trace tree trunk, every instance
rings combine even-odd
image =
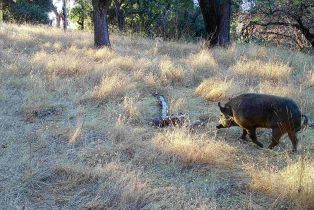
[[[61,22],[61,16],[58,14],[56,17],[56,27],[59,28],[60,28]]]
[[[125,21],[124,13],[122,9],[121,8],[122,1],[119,2],[118,0],[113,1],[115,2],[115,11],[118,25],[119,31],[124,31]]]
[[[96,47],[101,47],[105,46],[109,47],[111,46],[109,38],[109,33],[107,17],[107,13],[110,2],[109,0],[92,0],[93,8],[93,12],[94,32],[94,42]]]
[[[56,7],[54,6],[52,6],[52,10],[54,13],[56,17],[56,27],[60,28],[61,16],[58,12]]]
[[[225,2],[221,5],[220,6],[219,25],[218,28],[218,45],[221,46],[225,46],[230,43],[230,33],[231,15],[231,4],[230,0],[225,0]]]
[[[216,0],[199,0],[199,3],[201,11],[203,18],[206,33],[206,37],[205,38],[210,46],[214,46],[217,44],[218,40],[217,33],[218,21],[216,9],[217,8],[216,4]]]
[[[199,0],[200,7],[203,17],[205,27],[206,35],[206,40],[208,41],[208,45],[211,47],[218,45],[225,46],[230,42],[230,24],[231,8],[231,4],[230,0]]]
[[[63,4],[62,8],[63,12],[63,28],[65,32],[67,29],[67,13],[66,2],[67,1],[63,0]]]

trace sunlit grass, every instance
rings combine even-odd
[[[258,78],[273,80],[277,81],[280,80],[284,80],[288,79],[292,71],[291,67],[285,64],[279,62],[269,61],[271,62],[266,62],[259,60],[240,59],[242,60],[237,61],[235,65],[231,67],[235,73],[245,76],[250,76]]]
[[[153,144],[166,155],[169,155],[175,159],[189,165],[196,164],[230,164],[236,152],[236,149],[224,142],[212,140],[203,135],[196,135],[180,129],[176,129],[165,132],[159,133],[155,136],[153,140]]]
[[[212,54],[207,50],[201,50],[200,52],[196,54],[192,54],[186,61],[190,69],[189,68],[189,72],[191,72],[192,80],[193,78],[194,82],[199,82],[203,80],[203,79],[215,74],[219,68],[217,63]]]
[[[296,206],[297,204],[297,209],[314,209],[314,165],[313,161],[301,159],[301,160],[291,164],[284,168],[280,170],[271,167],[264,169],[259,169],[252,167],[248,167],[247,170],[251,178],[251,187],[256,190],[267,193],[279,199],[292,201]]]
[[[162,83],[166,85],[168,84],[172,84],[179,83],[183,80],[184,76],[184,73],[182,69],[174,64],[170,59],[167,58],[162,60],[161,61],[159,66],[160,70],[160,75]]]
[[[109,99],[123,97],[126,93],[126,92],[131,90],[134,86],[135,84],[130,83],[130,80],[127,75],[123,74],[115,74],[111,76],[104,76],[101,81],[100,83],[95,89],[92,96],[100,100],[107,100]]]
[[[314,69],[309,76],[308,83],[309,85],[314,86]]]
[[[77,55],[70,51],[71,52],[63,53],[49,54],[45,52],[40,52],[35,54],[32,60],[33,64],[33,65],[38,66],[39,69],[44,68],[47,72],[49,74],[55,76],[63,77],[66,76],[72,76],[80,74],[84,74],[88,73],[92,71],[94,67],[90,65],[89,66],[89,62],[86,58],[82,58],[81,55]]]
[[[274,95],[283,96],[294,98],[298,97],[298,96],[300,93],[300,89],[291,84],[283,83],[273,83],[266,81],[259,83],[259,91],[262,93]]]
[[[224,100],[234,95],[241,92],[241,90],[240,86],[236,84],[233,80],[229,80],[225,79],[223,80],[219,78],[212,78],[205,80],[196,88],[195,92],[196,94],[201,96],[206,100],[211,101],[215,101]]]
[[[0,133],[0,168],[9,170],[2,170],[0,177],[0,205],[6,209],[23,208],[38,209],[42,208],[109,209],[179,209],[183,207],[191,209],[245,209],[259,207],[271,208],[275,203],[285,208],[292,208],[296,205],[305,208],[312,207],[311,201],[307,201],[312,195],[308,172],[312,173],[312,153],[307,153],[301,190],[296,193],[300,162],[286,163],[286,155],[256,149],[237,140],[241,130],[237,128],[225,129],[217,132],[215,128],[220,113],[216,101],[227,101],[229,97],[248,92],[257,92],[291,97],[299,104],[305,114],[312,118],[314,104],[312,87],[314,83],[313,68],[314,60],[312,55],[251,44],[233,44],[226,48],[206,49],[202,42],[196,43],[168,42],[158,38],[154,40],[133,35],[123,36],[111,32],[112,49],[94,49],[93,36],[90,32],[68,31],[42,26],[0,24],[0,116],[1,120]],[[170,114],[183,113],[187,115],[184,127],[174,128],[157,128],[152,126],[152,120],[160,117],[160,108],[155,93],[166,96]],[[309,129],[301,141],[303,149],[311,151],[313,131]],[[259,172],[257,166],[247,170],[242,170],[242,163],[246,164],[251,159],[259,166],[267,161],[269,166]],[[189,125],[202,118],[208,121],[206,125],[191,129]]]

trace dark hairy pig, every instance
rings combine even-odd
[[[256,128],[268,128],[272,129],[272,141],[268,148],[271,149],[275,147],[279,142],[281,136],[287,132],[293,146],[293,151],[297,151],[298,138],[297,137],[297,132],[301,130],[302,126],[301,119],[303,116],[305,118],[303,123],[304,127],[308,122],[308,118],[302,114],[297,104],[290,98],[271,95],[249,93],[240,95],[231,99],[223,107],[219,101],[218,105],[221,111],[218,129],[223,128],[227,128],[233,126],[239,126],[244,130],[241,138],[245,140],[248,134],[254,143],[263,148],[263,144],[258,141],[256,135]]]

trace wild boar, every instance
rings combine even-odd
[[[272,141],[268,148],[271,149],[278,145],[280,139],[283,134],[287,133],[293,145],[293,151],[297,151],[298,138],[296,133],[301,130],[302,127],[308,124],[308,118],[302,114],[297,104],[291,98],[281,97],[272,95],[248,93],[240,95],[231,99],[223,107],[219,101],[218,105],[221,112],[218,128],[227,128],[233,126],[238,126],[243,129],[243,133],[241,139],[246,140],[247,133],[254,143],[263,148],[263,144],[258,141],[256,135],[256,128],[272,128]],[[301,118],[304,117],[303,126],[301,124]]]

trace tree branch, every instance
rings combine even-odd
[[[271,26],[290,26],[294,27],[299,28],[299,25],[295,23],[279,22],[273,22],[263,23],[255,21],[251,21],[250,24],[252,24],[262,26],[266,26],[264,27]]]

